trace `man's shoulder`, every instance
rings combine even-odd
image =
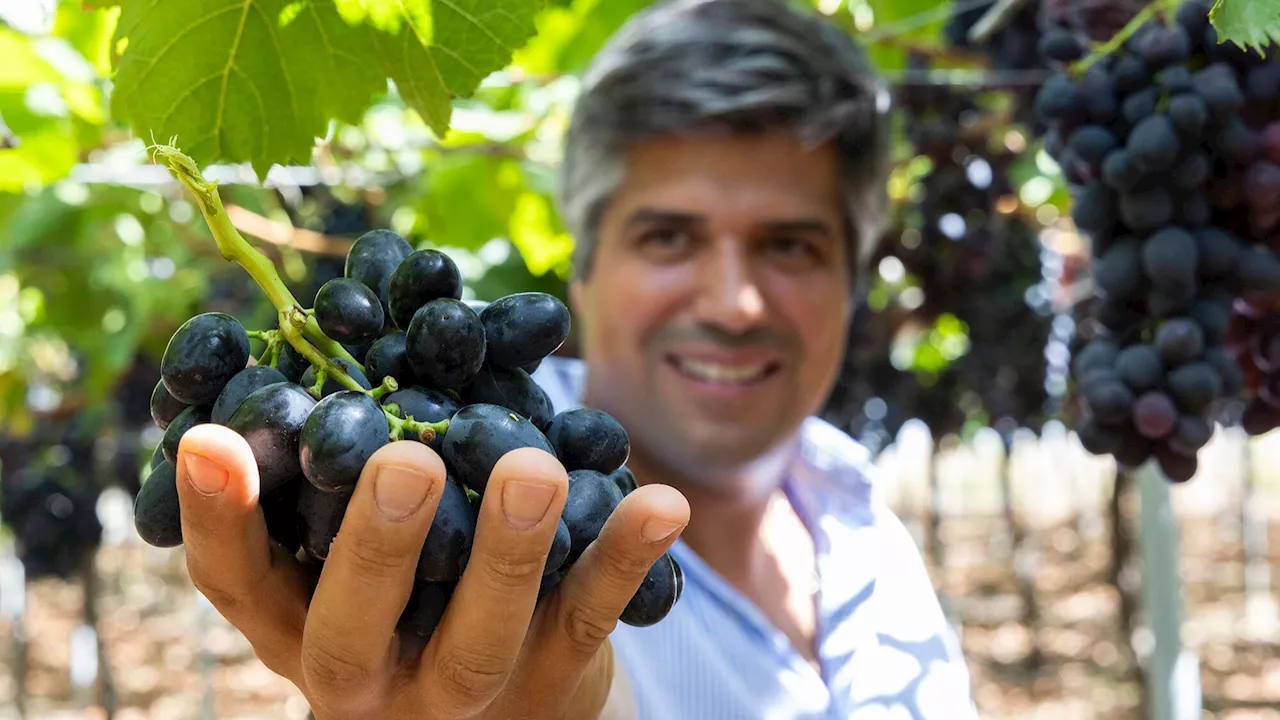
[[[847,433],[821,418],[809,416],[800,429],[797,462],[793,470],[795,478],[813,491],[821,494],[838,496],[842,507],[861,516],[866,524],[871,524],[879,513],[878,505],[883,494],[883,480],[870,450]]]

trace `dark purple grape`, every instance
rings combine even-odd
[[[1132,406],[1133,423],[1139,434],[1151,440],[1158,440],[1170,434],[1176,426],[1179,414],[1173,400],[1163,392],[1157,390],[1147,392],[1137,397]]]
[[[150,400],[150,414],[157,428],[161,430],[166,430],[171,422],[183,411],[190,406],[175,399],[164,386],[163,381],[157,381]]]
[[[592,470],[575,470],[568,474],[568,492],[561,518],[568,527],[571,538],[571,549],[568,562],[576,562],[588,546],[595,541],[611,514],[623,500],[623,494],[610,478],[600,473]]]
[[[360,236],[349,249],[344,268],[344,276],[361,282],[375,293],[383,305],[384,317],[392,317],[388,302],[389,285],[392,274],[402,261],[413,252],[413,248],[403,237],[389,230],[372,230]]]
[[[1143,173],[1134,166],[1127,150],[1121,148],[1110,152],[1104,159],[1101,168],[1101,175],[1103,182],[1112,189],[1120,191],[1128,191],[1133,189],[1143,177]]]
[[[1144,285],[1144,276],[1141,247],[1136,240],[1127,240],[1117,243],[1111,247],[1097,259],[1094,268],[1094,280],[1108,298],[1126,298],[1135,295]]]
[[[465,486],[482,495],[493,469],[502,456],[513,450],[525,447],[537,448],[554,456],[554,450],[541,431],[527,419],[502,406],[485,404],[463,406],[451,419],[449,427],[444,437],[442,455],[446,465]]]
[[[1115,453],[1118,449],[1122,435],[1114,429],[1106,427],[1098,423],[1095,418],[1087,417],[1076,426],[1075,430],[1079,440],[1084,449],[1094,455],[1105,455]]]
[[[1198,416],[1184,415],[1179,418],[1178,423],[1173,433],[1166,441],[1170,449],[1180,454],[1193,457],[1203,447],[1210,441],[1213,433],[1213,426],[1206,420]]]
[[[1138,122],[1128,136],[1126,147],[1135,166],[1146,172],[1161,172],[1172,168],[1180,151],[1180,143],[1176,129],[1169,117],[1161,114],[1153,114]]]
[[[312,365],[290,344],[286,342],[281,348],[276,367],[290,382],[300,383],[303,376]]]
[[[1209,178],[1212,171],[1212,163],[1207,154],[1200,152],[1193,152],[1184,157],[1173,170],[1171,175],[1174,185],[1185,190],[1199,190]]]
[[[299,500],[302,486],[308,483],[299,475],[272,492],[261,494],[259,502],[262,509],[269,537],[284,548],[291,554],[296,554],[301,547],[298,516]]]
[[[232,378],[214,403],[210,414],[211,422],[226,425],[236,411],[248,396],[257,390],[272,384],[288,382],[287,378],[277,369],[262,365],[256,365],[246,368]]]
[[[549,293],[523,292],[505,296],[489,304],[480,314],[487,342],[487,361],[496,367],[518,368],[546,357],[559,349],[569,335],[571,325],[569,311],[562,301]]]
[[[1160,289],[1181,294],[1196,287],[1198,263],[1196,239],[1188,232],[1178,227],[1165,227],[1148,237],[1142,245],[1142,263],[1145,274]]]
[[[578,408],[558,413],[546,428],[545,434],[566,470],[591,469],[608,476],[618,470],[628,460],[630,448],[628,433],[613,416],[594,408]]]
[[[354,488],[340,492],[323,492],[310,483],[300,483],[297,509],[298,529],[302,549],[309,558],[322,562],[326,560],[333,540],[340,529],[345,512],[354,493]]]
[[[373,387],[380,386],[386,377],[394,377],[402,388],[413,384],[416,380],[406,354],[406,334],[400,330],[379,338],[371,345],[364,363],[366,377]]]
[[[1205,227],[1196,229],[1194,233],[1197,244],[1197,256],[1199,260],[1201,278],[1219,280],[1235,274],[1242,244],[1237,238],[1224,230],[1214,227]]]
[[[1119,351],[1119,347],[1113,342],[1104,338],[1094,338],[1080,352],[1076,353],[1072,361],[1072,373],[1078,379],[1082,378],[1095,369],[1111,368]]]
[[[665,553],[652,567],[636,592],[626,606],[619,618],[621,622],[634,627],[645,627],[653,625],[665,618],[675,606],[681,596],[683,587],[683,574],[681,566],[670,553]]]
[[[623,494],[625,496],[636,490],[638,486],[634,473],[625,465],[609,475]]]
[[[1119,200],[1118,207],[1121,220],[1130,228],[1136,230],[1154,229],[1170,222],[1174,215],[1175,208],[1173,198],[1169,191],[1161,187],[1121,194]]]
[[[440,582],[455,581],[460,578],[469,560],[475,536],[477,515],[462,485],[452,478],[447,478],[418,562],[415,578],[419,581]]]
[[[142,484],[134,502],[134,523],[139,536],[150,545],[163,548],[176,547],[183,543],[179,499],[176,481],[176,471],[173,464],[166,460],[156,467]]]
[[[1086,48],[1075,35],[1066,29],[1054,27],[1045,32],[1040,38],[1037,45],[1038,53],[1045,58],[1060,62],[1069,62],[1083,57]]]
[[[1175,128],[1187,136],[1198,138],[1204,129],[1209,117],[1208,107],[1203,98],[1196,93],[1185,92],[1172,98],[1169,102],[1167,113]],[[1191,81],[1189,73],[1187,79],[1188,86]]]
[[[261,494],[270,493],[297,477],[301,471],[299,456],[301,432],[317,403],[305,390],[294,384],[281,382],[258,389],[245,399],[226,424],[243,437],[253,451],[259,473]]]
[[[1106,155],[1120,146],[1119,141],[1111,131],[1099,125],[1088,124],[1080,126],[1072,133],[1067,142],[1067,146],[1074,152],[1076,156],[1085,162],[1095,166],[1101,165]]]
[[[171,464],[176,466],[179,446],[182,436],[193,427],[210,422],[210,409],[206,406],[192,406],[180,413],[170,424],[166,430],[161,442],[162,451],[165,459]]]
[[[1161,470],[1168,480],[1178,483],[1189,481],[1194,477],[1197,471],[1198,463],[1197,459],[1194,455],[1190,456],[1178,452],[1166,445],[1161,445],[1156,447],[1154,455]]]
[[[411,654],[418,652],[425,647],[441,621],[456,588],[456,582],[419,582],[414,585],[407,604],[398,621],[396,630],[401,637],[401,643],[409,646],[405,651]]]
[[[1115,369],[1121,380],[1135,392],[1142,392],[1157,387],[1163,379],[1165,372],[1163,360],[1157,350],[1152,345],[1136,344],[1124,348],[1118,355],[1115,362]]]
[[[415,314],[406,334],[406,353],[413,372],[420,381],[439,387],[460,388],[482,368],[487,356],[488,345],[485,328],[480,317],[463,302],[452,298],[438,298],[422,306]]]
[[[385,323],[385,311],[377,294],[361,281],[349,278],[334,278],[323,285],[317,293],[314,310],[316,322],[327,336],[341,343],[355,345],[366,345],[378,337]]]
[[[1250,246],[1242,249],[1237,259],[1236,272],[1244,289],[1255,293],[1272,293],[1280,290],[1280,262],[1273,251],[1261,246]]]
[[[1084,231],[1097,235],[1107,234],[1113,225],[1115,213],[1112,192],[1101,182],[1093,182],[1086,186],[1076,197],[1072,209],[1072,217],[1077,226]]]
[[[326,397],[316,404],[303,427],[300,438],[300,463],[302,472],[317,489],[327,492],[347,491],[354,487],[366,463],[375,451],[389,442],[389,423],[381,407],[369,395],[352,391],[342,391]]]
[[[1128,418],[1134,398],[1134,394],[1127,385],[1117,379],[1112,379],[1092,383],[1082,387],[1081,394],[1089,409],[1100,422],[1107,425],[1115,425],[1123,422]]]
[[[1035,98],[1034,105],[1036,114],[1041,118],[1047,120],[1062,120],[1078,116],[1082,106],[1082,98],[1076,86],[1068,76],[1062,73],[1056,73],[1048,78],[1038,91]]]
[[[390,280],[388,297],[391,311],[391,317],[398,327],[407,329],[418,309],[430,301],[439,298],[461,299],[463,286],[461,274],[454,261],[446,254],[434,249],[426,249],[413,252],[397,267]]]
[[[1156,332],[1154,344],[1168,364],[1178,364],[1188,362],[1197,358],[1204,349],[1204,333],[1196,322],[1188,318],[1172,318],[1162,323]]]
[[[563,518],[558,521],[556,532],[544,568],[543,575],[557,572],[563,568],[571,552],[571,535],[568,527]]]
[[[516,412],[532,421],[539,429],[545,429],[554,416],[554,410],[549,396],[525,371],[485,365],[468,383],[462,393],[468,404],[489,404],[500,405]]]
[[[226,313],[204,313],[191,318],[180,326],[168,343],[161,364],[162,382],[174,399],[188,405],[211,405],[233,377],[246,367],[250,354],[249,340],[243,325]]]
[[[1190,413],[1200,413],[1207,409],[1210,404],[1222,395],[1222,380],[1208,362],[1192,362],[1174,369],[1168,376],[1169,390],[1180,406]]]

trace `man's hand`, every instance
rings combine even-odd
[[[252,451],[240,436],[225,427],[209,424],[193,427],[181,440],[177,468],[184,546],[192,582],[246,637],[266,666],[297,684],[319,720],[430,718],[595,718],[604,706],[615,673],[608,636],[651,565],[670,547],[689,520],[689,507],[683,496],[669,487],[650,484],[628,495],[592,545],[553,594],[536,605],[540,579],[567,493],[567,472],[553,456],[531,447],[510,452],[495,467],[483,500],[471,559],[445,614],[425,650],[403,660],[395,627],[410,595],[416,564],[447,474],[441,458],[424,444],[404,440],[379,449],[365,467],[313,594],[298,560],[270,541],[257,501],[259,482]]]

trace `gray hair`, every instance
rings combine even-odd
[[[560,209],[567,228],[575,237],[574,265],[579,278],[588,274],[596,248],[598,226],[605,204],[625,177],[625,155],[632,143],[657,136],[695,133],[715,129],[749,133],[780,126],[793,127],[802,139],[815,146],[834,141],[840,162],[852,267],[862,271],[888,221],[886,187],[889,164],[888,96],[861,49],[846,32],[813,13],[791,8],[782,0],[670,0],[637,13],[612,37],[587,70],[566,137],[558,190]]]

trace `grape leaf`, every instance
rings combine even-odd
[[[1216,0],[1209,14],[1209,18],[1218,34],[1220,42],[1232,41],[1243,49],[1254,49],[1261,55],[1265,56],[1267,47],[1273,43],[1280,44],[1280,0]]]
[[[128,42],[118,61],[111,112],[132,125],[138,136],[166,140],[175,135],[186,153],[202,163],[217,161],[250,162],[261,178],[274,163],[310,162],[315,138],[325,135],[330,118],[354,122],[386,83],[381,72],[359,53],[372,44],[371,28],[346,24],[330,2],[289,2],[285,0],[124,0],[115,40]]]
[[[509,62],[512,51],[534,34],[533,15],[542,0],[121,0],[122,11],[114,40],[125,48],[117,59],[113,115],[128,122],[139,136],[165,141],[172,137],[199,165],[217,161],[250,162],[261,178],[273,163],[310,162],[314,139],[325,134],[331,118],[354,123],[386,84],[387,76],[394,80],[404,99],[440,137],[448,132],[453,98],[472,95],[483,79]]]

